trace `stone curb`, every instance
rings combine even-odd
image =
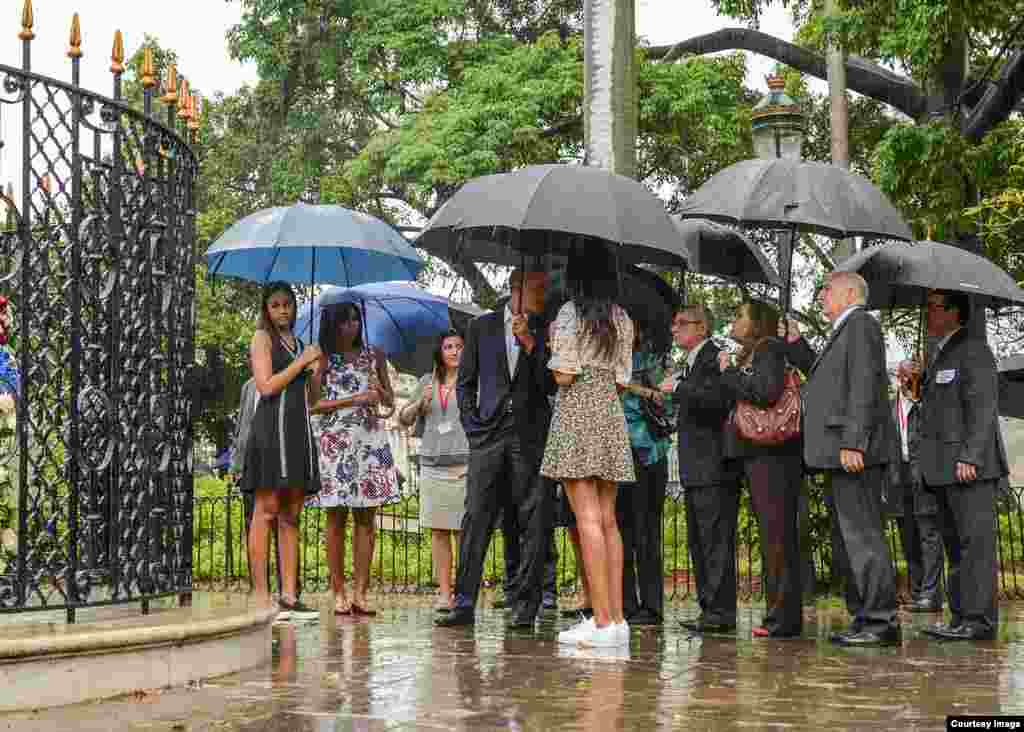
[[[74,632],[6,640],[0,639],[0,664],[39,657],[53,658],[61,656],[108,651],[125,651],[142,647],[156,647],[166,645],[182,645],[234,634],[269,625],[277,614],[276,608],[268,608],[199,621],[188,620],[174,624],[125,628],[97,629],[78,633]]]

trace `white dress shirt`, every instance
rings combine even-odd
[[[508,363],[510,380],[514,378],[515,373],[521,347],[519,342],[513,333],[512,325],[513,313],[507,303],[504,310],[504,328],[506,351],[508,359]]]

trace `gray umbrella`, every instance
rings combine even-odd
[[[797,230],[839,238],[858,236],[904,240],[912,239],[912,232],[897,210],[871,182],[861,176],[834,165],[787,159],[756,159],[739,162],[717,173],[684,202],[679,212],[681,218],[703,218],[737,225],[790,229],[789,241],[780,246],[780,273],[783,279],[782,306],[788,311],[790,303],[792,251]]]
[[[924,305],[927,289],[941,289],[965,292],[976,296],[976,302],[984,306],[999,307],[1011,304],[1024,304],[1024,292],[1010,275],[987,259],[958,247],[932,241],[923,241],[908,245],[897,243],[869,247],[842,262],[835,271],[859,272],[869,284],[870,295],[868,305],[869,309],[912,307]]]
[[[536,255],[568,251],[573,235],[600,239],[621,245],[620,256],[623,262],[678,266],[686,262],[686,252],[661,200],[638,181],[597,168],[577,165],[536,165],[509,173],[484,176],[470,180],[435,213],[416,242],[416,246],[432,254],[449,257],[464,255],[475,261],[510,264],[509,245],[522,254]]]
[[[781,287],[782,281],[759,247],[743,234],[735,229],[706,220],[698,219],[674,220],[689,254],[689,269],[693,272],[717,276],[747,282],[764,283]]]

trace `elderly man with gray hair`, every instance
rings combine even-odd
[[[897,616],[894,570],[882,520],[882,492],[887,466],[892,458],[894,439],[889,401],[884,338],[878,321],[864,310],[868,294],[867,283],[856,273],[831,273],[817,296],[825,315],[832,323],[832,333],[820,354],[816,354],[801,336],[795,320],[779,326],[790,345],[790,361],[808,376],[803,392],[804,463],[811,470],[829,473],[832,490],[827,498],[832,522],[833,557],[846,579],[846,603],[853,622],[848,630],[831,634],[832,642],[846,646],[881,646],[901,644],[902,638]]]

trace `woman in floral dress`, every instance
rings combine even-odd
[[[339,615],[375,615],[366,602],[375,539],[374,513],[377,507],[394,503],[400,499],[398,474],[389,444],[384,420],[376,414],[377,404],[394,405],[385,357],[379,350],[364,346],[361,312],[357,304],[345,303],[323,311],[320,332],[324,374],[322,391],[312,410],[314,435],[319,448],[321,490],[308,505],[327,510],[325,539],[331,586],[335,599],[335,613]],[[354,517],[352,604],[347,603],[344,585],[345,529],[350,508]]]

